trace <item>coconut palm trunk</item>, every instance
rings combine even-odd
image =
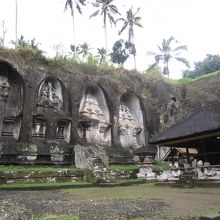
[[[17,43],[18,36],[17,38],[18,35],[17,34],[18,18],[18,13],[17,0],[15,0],[15,42]]]

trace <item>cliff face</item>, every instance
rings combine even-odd
[[[129,161],[131,157],[131,152],[146,144],[149,138],[156,133],[169,126],[201,106],[212,106],[219,110],[220,87],[219,87],[220,75],[188,86],[177,86],[166,83],[162,80],[150,77],[134,72],[129,72],[125,70],[118,70],[114,72],[108,68],[101,71],[96,71],[78,67],[65,71],[50,65],[10,56],[6,53],[0,52],[0,94],[1,98],[0,121],[0,143],[0,158],[1,162],[22,162],[27,161],[35,163],[45,162],[62,163],[74,163],[74,156],[88,158],[90,153],[94,157],[98,157],[97,150],[92,150],[91,146],[97,146],[104,150],[112,162],[118,162]],[[84,147],[77,152],[73,151],[75,145]]]

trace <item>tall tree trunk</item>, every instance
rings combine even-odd
[[[18,18],[17,20],[18,16],[18,12],[17,5],[17,0],[15,0],[15,41],[17,44],[17,32]]]
[[[7,29],[5,29],[5,23],[3,19],[2,24],[2,38],[0,44],[0,45],[4,47],[5,39],[5,35],[7,31]]]
[[[134,66],[136,71],[136,48],[134,42],[134,37],[132,37],[132,44],[134,45],[135,49],[135,53],[133,54],[134,58]]]
[[[72,25],[73,31],[73,45],[75,45],[74,50],[74,54],[76,57],[76,49],[77,47],[76,42],[75,29],[75,19],[74,15],[75,16],[73,11],[72,18],[72,20],[73,24],[72,22],[73,27]]]
[[[107,46],[108,48],[107,41],[107,28],[105,23],[104,27],[105,31],[105,46],[107,52]]]
[[[136,71],[136,55],[134,53],[133,57],[134,55],[134,65]]]

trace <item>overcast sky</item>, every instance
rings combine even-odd
[[[196,61],[201,60],[205,57],[207,53],[216,54],[220,54],[220,31],[219,18],[220,0],[115,0],[114,3],[118,8],[123,17],[132,4],[135,11],[140,6],[140,15],[142,19],[143,28],[135,28],[135,42],[137,50],[137,69],[141,71],[145,70],[154,61],[152,57],[146,55],[147,51],[157,51],[157,45],[161,43],[163,38],[168,38],[172,35],[183,44],[188,45],[188,52],[184,54],[192,64]],[[52,56],[56,53],[53,48],[55,44],[63,44],[66,51],[70,51],[69,47],[73,42],[72,23],[72,19],[69,11],[64,12],[65,0],[17,0],[18,4],[18,36],[22,35],[27,39],[36,38],[36,41],[41,43],[40,48],[47,52],[47,56]],[[90,47],[94,48],[93,53],[96,54],[96,48],[105,46],[103,24],[103,20],[101,15],[91,19],[87,18],[96,10],[92,6],[82,7],[83,15],[76,14],[76,22],[75,27],[77,43],[89,42]],[[0,0],[0,23],[3,19],[7,28],[6,39],[6,45],[13,47],[9,42],[15,39],[15,0]],[[119,37],[118,32],[121,26],[111,28],[108,24],[108,48],[111,50],[113,43],[120,38],[127,39],[127,30]],[[177,65],[173,63],[171,70],[171,78],[180,78],[182,70],[187,68],[182,64]],[[133,68],[133,59],[126,61],[126,68]]]

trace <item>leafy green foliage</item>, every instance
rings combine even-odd
[[[34,38],[29,41],[30,40],[25,40],[23,35],[21,35],[17,42],[13,42],[12,40],[13,45],[14,43],[16,47],[24,47],[22,48],[27,47],[29,47],[36,50],[39,50],[38,45],[39,47],[40,43],[36,43],[35,40],[35,38]]]
[[[113,46],[112,53],[110,54],[111,58],[111,60],[113,63],[117,63],[119,65],[123,66],[123,65],[130,55],[134,55],[136,54],[136,50],[134,44],[131,44],[133,43],[126,41],[125,43],[124,40],[120,39],[121,40],[116,41],[114,45]]]
[[[180,43],[172,36],[168,39],[163,39],[161,46],[159,45],[157,46],[159,50],[159,52],[148,52],[147,55],[153,55],[155,59],[155,63],[149,68],[153,68],[161,62],[163,63],[163,74],[168,76],[168,78],[170,73],[169,68],[169,64],[172,58],[184,64],[188,67],[189,67],[189,62],[184,58],[179,56],[181,51],[183,50],[187,50],[187,46],[185,45],[176,46],[174,49],[171,42]]]
[[[99,66],[105,65],[109,62],[107,60],[109,55],[110,54],[108,54],[106,49],[102,47],[103,48],[97,48],[97,52],[98,52],[96,56],[95,56],[99,61]]]
[[[183,73],[183,77],[195,78],[200,76],[203,75],[220,70],[220,57],[219,55],[215,55],[207,54],[205,59],[203,61],[195,62],[195,65],[194,70],[190,71],[191,70],[185,70]]]
[[[78,55],[82,55],[82,61],[84,61],[84,60],[90,53],[88,52],[92,49],[90,48],[88,43],[84,42],[84,43],[79,45],[78,48],[79,48],[77,53]]]
[[[152,169],[155,170],[164,170],[169,168],[169,164],[165,162],[157,162],[156,164],[152,165],[151,166]]]
[[[11,43],[15,45],[15,50],[19,56],[20,56],[26,59],[26,60],[35,61],[43,61],[45,64],[46,60],[46,59],[44,55],[42,54],[45,53],[41,50],[39,48],[40,43],[37,43],[34,38],[29,41],[30,40],[25,40],[24,36],[22,35],[21,35],[17,42],[12,41]]]

